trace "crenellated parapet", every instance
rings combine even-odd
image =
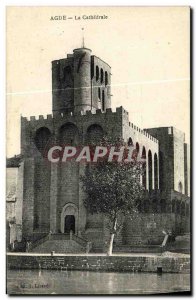
[[[145,129],[141,129],[132,123],[130,121],[129,124],[130,127],[138,132],[141,132],[139,133],[143,134],[148,138],[154,142],[157,143],[159,142],[158,139],[157,139],[148,133]]]
[[[62,124],[62,122],[69,122],[78,123],[83,120],[84,124],[86,122],[97,122],[101,123],[112,117],[114,121],[115,120],[129,120],[129,114],[122,106],[115,109],[117,110],[112,110],[112,108],[107,108],[104,112],[100,109],[94,110],[80,111],[76,113],[70,112],[66,112],[51,114],[35,116],[30,116],[29,118],[25,117],[21,117],[21,124],[24,128],[24,126],[29,126],[33,129],[37,129],[43,126],[48,126],[50,127],[55,125]],[[132,123],[128,121],[128,125],[130,129],[132,129],[156,143],[159,141],[147,132],[147,131],[140,128]]]
[[[48,130],[49,134],[53,136],[53,140],[57,140],[60,131],[63,126],[75,126],[76,130],[77,130],[80,137],[80,142],[83,143],[86,138],[86,134],[91,126],[99,126],[103,130],[103,134],[112,137],[121,137],[127,142],[130,137],[132,138],[136,145],[136,141],[142,141],[142,143],[146,143],[148,140],[149,148],[154,149],[154,152],[158,152],[157,148],[158,146],[158,140],[152,136],[146,131],[141,129],[129,121],[129,115],[127,111],[122,107],[117,107],[114,111],[110,108],[107,108],[104,112],[100,109],[95,110],[79,111],[77,113],[69,112],[60,112],[52,114],[45,115],[33,116],[29,116],[31,118],[21,117],[21,129],[23,138],[21,143],[23,144],[22,149],[29,152],[27,149],[34,147],[34,140],[36,139],[36,135],[42,130]],[[36,152],[34,149],[34,153]]]
[[[42,121],[47,122],[47,121],[60,120],[65,119],[71,117],[74,119],[75,118],[79,118],[84,117],[84,118],[92,116],[93,120],[97,115],[100,116],[104,116],[108,115],[117,116],[121,116],[125,115],[128,116],[128,112],[122,108],[122,106],[116,108],[116,112],[114,109],[114,112],[111,108],[107,108],[104,112],[100,109],[83,111],[80,111],[76,113],[70,112],[60,112],[53,114],[49,114],[45,116],[43,115],[36,116],[24,117],[22,115],[21,120],[22,124],[28,123],[31,124],[42,124]]]

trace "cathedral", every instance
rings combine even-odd
[[[21,117],[21,161],[19,167],[18,194],[17,205],[21,206],[21,211],[16,218],[16,222],[22,225],[22,239],[31,243],[31,251],[81,252],[90,242],[92,252],[103,252],[107,243],[107,232],[103,215],[91,215],[84,206],[83,202],[85,196],[80,179],[85,170],[85,164],[80,164],[73,160],[65,162],[52,163],[45,159],[45,149],[50,145],[73,145],[77,146],[100,140],[104,136],[115,138],[122,138],[128,145],[132,145],[137,151],[139,157],[145,159],[145,172],[141,179],[141,183],[145,189],[145,195],[139,206],[139,213],[137,218],[126,218],[121,232],[115,237],[114,250],[155,245],[160,245],[164,237],[164,232],[169,232],[175,236],[190,232],[190,205],[189,152],[184,133],[173,127],[162,127],[142,129],[132,123],[127,112],[123,106],[117,108],[113,112],[111,108],[111,67],[100,58],[92,54],[90,49],[83,47],[75,50],[65,58],[52,61],[52,114],[46,116],[40,115],[36,117],[32,116],[29,121],[26,117]],[[69,240],[64,248],[62,246],[68,235]]]

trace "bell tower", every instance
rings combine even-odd
[[[111,70],[110,66],[99,58],[91,54],[92,51],[84,46],[73,50],[73,54],[68,54],[66,58],[52,61],[52,106],[53,114],[60,113],[68,113],[70,112],[77,113],[81,111],[101,109],[103,111],[111,107],[111,93],[110,89],[111,85]]]

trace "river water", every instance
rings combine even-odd
[[[7,270],[7,290],[8,294],[85,294],[141,294],[164,293],[178,292],[190,290],[190,274],[168,273],[164,273],[160,275],[156,273],[119,273],[109,272],[69,271],[47,270]]]

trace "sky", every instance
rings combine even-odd
[[[190,32],[189,7],[183,7],[58,7],[7,7],[7,48],[6,52],[7,110],[7,158],[20,153],[20,116],[34,116],[50,114],[52,109],[51,76],[51,60],[63,58],[69,53],[73,53],[73,49],[81,47],[84,27],[84,33],[85,47],[92,49],[92,54],[98,56],[111,66],[112,78],[112,109],[122,105],[129,113],[129,121],[142,128],[173,126],[184,132],[188,143],[190,138]],[[108,19],[82,19],[91,15],[105,15]],[[55,16],[66,16],[66,20],[50,20]]]

